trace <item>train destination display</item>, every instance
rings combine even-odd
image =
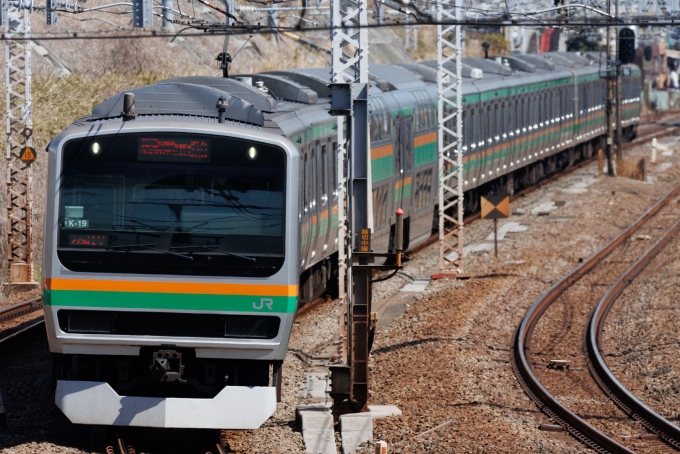
[[[185,139],[154,137],[141,137],[139,140],[138,159],[145,161],[182,162],[199,162],[206,163],[210,161],[210,143],[208,139]]]

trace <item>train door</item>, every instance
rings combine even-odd
[[[318,179],[318,170],[316,142],[312,142],[309,146],[307,156],[307,168],[306,172],[307,184],[307,201],[306,205],[308,221],[308,239],[307,258],[306,260],[309,267],[315,261],[316,255],[316,245],[319,231]]]
[[[311,229],[310,198],[310,171],[309,150],[307,144],[302,147],[303,160],[302,164],[301,199],[300,227],[301,231],[300,240],[300,258],[302,262],[302,268],[306,267],[308,261],[310,238]]]
[[[324,256],[329,254],[329,248],[332,248],[333,240],[331,236],[332,209],[333,205],[332,200],[332,190],[331,183],[333,179],[331,175],[333,167],[331,159],[333,154],[328,150],[330,144],[327,138],[320,141],[319,163],[320,163],[319,173],[320,183],[320,228],[319,239],[317,245],[317,251],[318,257]]]
[[[413,134],[412,125],[413,121],[412,116],[403,116],[396,119],[394,136],[395,140],[394,153],[394,159],[395,181],[394,189],[395,193],[394,197],[395,205],[403,210],[406,216],[410,216],[411,207],[413,180],[414,155],[413,148]]]

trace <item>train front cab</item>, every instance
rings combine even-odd
[[[281,136],[231,126],[171,121],[138,120],[129,122],[108,122],[70,127],[49,146],[48,210],[46,214],[43,292],[49,347],[55,358],[56,404],[73,423],[82,424],[179,428],[256,429],[274,413],[280,390],[281,372],[297,305],[299,153],[291,142]]]

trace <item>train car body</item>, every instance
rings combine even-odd
[[[56,403],[72,422],[86,424],[235,429],[257,429],[274,411],[280,394],[281,372],[298,303],[309,301],[330,290],[336,270],[338,209],[337,120],[329,114],[330,78],[328,69],[295,69],[226,79],[214,77],[177,78],[134,89],[136,113],[124,112],[122,92],[95,107],[92,114],[72,124],[48,145],[49,170],[42,287],[49,344],[55,358]],[[463,88],[464,128],[463,140],[466,207],[474,211],[478,195],[504,188],[511,191],[560,170],[600,147],[605,129],[605,85],[599,63],[576,54],[511,56],[504,60],[465,59]],[[396,207],[405,211],[405,240],[411,249],[431,235],[437,214],[437,100],[434,62],[371,66],[370,121],[374,219],[373,249],[390,249]],[[633,136],[640,112],[640,72],[628,66],[623,86],[623,125],[626,136]]]

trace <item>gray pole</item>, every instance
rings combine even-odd
[[[174,28],[172,21],[174,18],[173,7],[174,9],[174,0],[162,0],[163,12],[163,16],[165,20],[162,23],[162,28],[168,30]]]
[[[606,31],[606,55],[607,59],[606,70],[607,95],[606,108],[606,129],[607,133],[606,142],[606,154],[608,166],[608,174],[611,176],[615,176],[614,162],[612,158],[613,130],[612,126],[613,92],[610,60],[611,62],[610,42],[611,44],[611,29],[610,25],[611,21],[611,16],[609,16]],[[611,0],[607,0],[607,14],[611,15]]]
[[[339,268],[341,277],[346,259],[347,268],[346,284],[347,314],[346,336],[347,367],[346,372],[332,368],[334,414],[343,412],[337,407],[349,399],[349,410],[354,412],[363,410],[368,400],[369,373],[368,364],[371,306],[371,271],[353,266],[353,251],[359,249],[360,232],[364,229],[373,231],[371,170],[368,119],[368,94],[369,89],[368,66],[368,0],[331,0],[331,15],[332,61],[331,80],[333,84],[348,84],[344,104],[349,107],[349,115],[338,118],[339,185],[338,189],[339,219]],[[346,184],[347,223],[343,222],[345,218],[343,196]],[[339,392],[335,387],[348,382],[349,387]],[[346,153],[348,176],[342,173]],[[333,105],[341,99],[334,92]],[[347,245],[346,251],[342,247],[342,242]]]

